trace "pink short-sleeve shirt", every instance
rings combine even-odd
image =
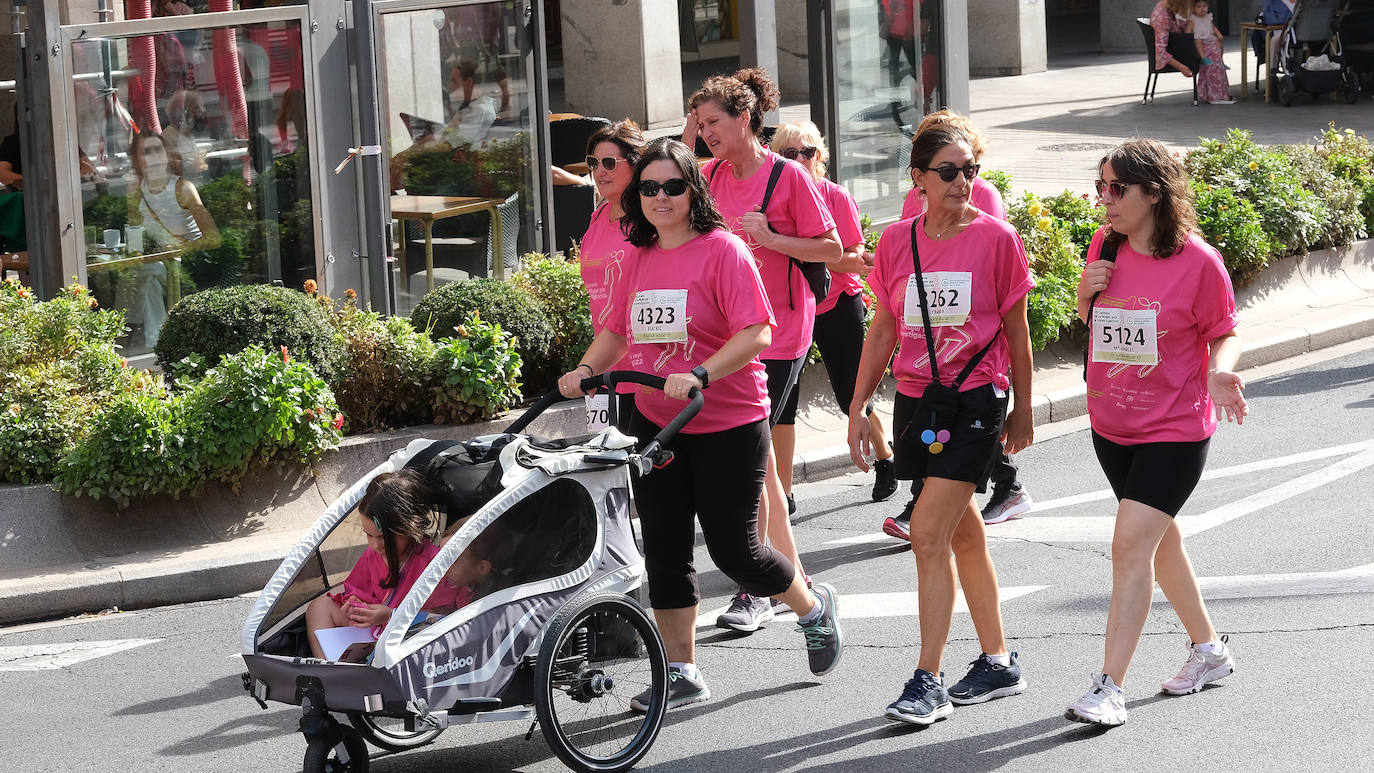
[[[579,257],[580,274],[588,292],[592,326],[595,334],[605,328],[610,309],[610,298],[614,286],[624,279],[638,251],[624,235],[619,221],[610,219],[610,205],[604,204],[594,212],[589,226],[580,244]],[[611,370],[620,370],[629,368],[628,360],[622,359]],[[617,391],[624,393],[633,392],[633,385],[620,384]]]
[[[725,230],[714,230],[673,249],[662,249],[655,244],[642,250],[627,279],[614,289],[607,329],[627,338],[627,355],[632,370],[659,376],[688,372],[717,352],[729,339],[745,328],[762,323],[775,323],[754,258],[742,240]],[[704,409],[682,430],[688,434],[702,434],[730,429],[767,418],[769,409],[765,368],[757,357],[742,368],[727,376],[712,379],[704,393]],[[636,342],[633,328],[634,298],[641,293],[661,290],[672,291],[685,290],[686,341],[670,343]],[[667,398],[660,390],[641,386],[635,396],[635,408],[660,427],[670,422],[687,403]]]
[[[815,181],[833,219],[843,247],[847,249],[863,242],[863,235],[857,203],[845,188],[825,178]],[[855,295],[862,292],[862,282],[857,274],[831,271],[831,289],[826,298],[818,302],[815,315],[819,316],[833,309],[841,295]]]
[[[365,550],[344,582],[343,599],[353,594],[366,603],[387,605],[393,608],[398,605],[439,550],[439,545],[426,542],[405,561],[397,583],[394,589],[381,587],[389,573],[385,556],[369,549]]]
[[[761,354],[762,359],[796,359],[809,351],[817,303],[800,270],[793,267],[788,256],[759,246],[740,230],[740,219],[746,213],[755,211],[762,201],[773,164],[782,159],[785,167],[775,188],[766,213],[771,226],[782,235],[809,238],[822,236],[836,226],[809,172],[797,162],[785,160],[770,151],[764,163],[748,178],[736,180],[729,161],[717,161],[704,168],[718,210],[731,230],[743,239],[752,252],[777,322],[770,347]]]
[[[1096,298],[1095,307],[1156,311],[1157,363],[1152,366],[1090,361],[1086,372],[1089,415],[1094,432],[1113,442],[1126,445],[1150,442],[1196,442],[1214,435],[1218,425],[1206,378],[1210,341],[1234,330],[1239,320],[1231,282],[1219,252],[1196,235],[1191,235],[1180,252],[1163,260],[1134,251],[1127,240],[1120,245],[1109,286]],[[1099,259],[1105,231],[1100,229],[1090,244],[1088,263]]]
[[[959,326],[934,326],[935,348],[942,383],[950,384],[972,357],[991,339],[994,343],[962,385],[961,392],[991,383],[1004,391],[1010,384],[1007,374],[1010,366],[1009,346],[1002,328],[1003,317],[1034,287],[1024,246],[1015,229],[1006,222],[982,213],[958,235],[943,241],[929,240],[920,221],[902,220],[887,228],[880,240],[868,282],[878,301],[895,316],[900,340],[892,367],[901,393],[918,399],[931,379],[928,350],[919,308],[913,310],[914,324],[906,324],[905,315],[908,280],[914,273],[911,243],[912,224],[915,221],[923,275],[946,272],[971,274],[970,306],[966,320]]]

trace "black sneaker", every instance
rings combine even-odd
[[[1016,652],[1011,652],[1010,657],[1010,665],[1004,666],[994,663],[985,653],[971,663],[971,668],[963,678],[948,690],[949,700],[958,705],[976,704],[999,698],[1020,694],[1025,690],[1026,682],[1022,676]]]
[[[885,718],[894,721],[922,725],[929,725],[952,714],[954,710],[940,678],[926,671],[917,668],[912,679],[907,681],[900,698],[888,706],[885,712]]]
[[[703,678],[699,675],[695,678],[687,677],[676,667],[669,666],[669,685],[667,691],[667,709],[672,709],[709,700],[710,692]],[[647,690],[631,699],[630,704],[632,711],[639,713],[647,712],[652,692]]]
[[[895,466],[893,458],[877,460],[874,464],[875,480],[872,491],[872,501],[877,502],[884,501],[894,495],[900,485],[895,475]]]

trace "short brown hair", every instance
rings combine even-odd
[[[919,134],[933,126],[942,124],[952,126],[961,131],[968,139],[976,164],[980,161],[987,149],[987,144],[985,139],[968,116],[946,109],[942,109],[927,115],[920,121],[916,133]]]
[[[626,118],[601,128],[591,135],[587,142],[586,151],[587,156],[594,155],[594,148],[603,142],[612,142],[619,147],[629,164],[633,165],[637,160],[644,146],[644,140],[639,126],[632,119]]]
[[[750,127],[755,136],[759,136],[762,130],[764,113],[778,108],[780,93],[763,68],[745,68],[730,76],[714,76],[706,80],[698,91],[693,94],[689,101],[689,108],[694,109],[701,104],[714,100],[733,118],[745,113],[750,114]]]
[[[1198,232],[1197,217],[1184,165],[1161,143],[1152,139],[1140,139],[1127,142],[1108,152],[1100,161],[1098,167],[1099,178],[1105,164],[1110,163],[1120,182],[1140,185],[1146,192],[1158,195],[1160,200],[1154,209],[1155,230],[1151,253],[1158,258],[1166,258],[1179,252],[1191,235]],[[1126,237],[1121,234],[1111,234],[1107,236],[1118,244]]]

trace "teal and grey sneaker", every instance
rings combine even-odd
[[[706,701],[710,698],[710,691],[700,674],[695,678],[684,675],[678,667],[669,666],[669,684],[667,692],[667,710]],[[647,712],[651,694],[648,689],[631,699],[630,706],[633,711],[641,713]]]
[[[938,678],[928,671],[917,669],[914,673],[913,678],[907,681],[900,697],[886,708],[885,715],[888,720],[920,725],[929,725],[953,714],[953,708],[943,684],[943,674]]]
[[[843,652],[842,632],[838,620],[837,593],[831,585],[822,582],[813,584],[811,589],[818,603],[822,605],[822,613],[809,623],[798,622],[798,628],[805,637],[810,670],[814,675],[821,676],[828,674],[837,666]]]

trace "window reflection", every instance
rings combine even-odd
[[[279,281],[297,287],[316,274],[306,106],[300,23],[286,21],[115,38],[82,39],[72,44],[77,144],[83,161],[82,190],[88,285],[103,307],[126,309],[130,333],[122,342],[128,355],[142,354],[154,347],[167,309],[184,295],[215,286]],[[205,3],[153,2],[153,15],[185,16],[210,10]]]

